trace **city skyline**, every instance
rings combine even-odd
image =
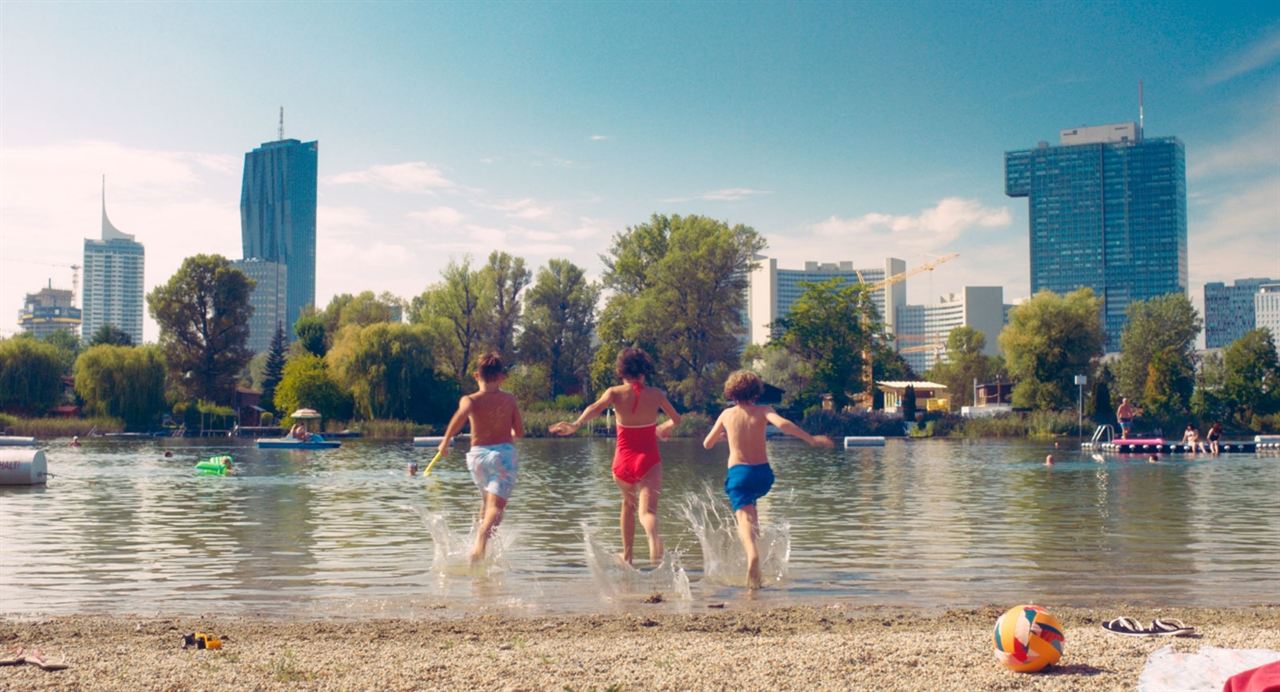
[[[240,258],[240,157],[275,134],[277,109],[285,106],[285,136],[327,144],[320,170],[315,296],[321,307],[336,293],[370,290],[411,297],[436,280],[445,262],[502,248],[539,267],[552,257],[568,257],[597,279],[611,235],[656,213],[698,213],[757,228],[783,268],[837,257],[863,267],[901,256],[910,268],[953,250],[962,257],[908,283],[908,303],[926,304],[968,285],[1000,285],[1008,302],[1027,295],[1030,279],[1026,208],[1003,195],[1002,153],[1054,139],[1059,128],[1137,120],[1137,81],[1145,80],[1147,136],[1176,136],[1187,145],[1189,297],[1199,306],[1205,282],[1280,275],[1280,12],[1264,2],[1212,8],[1176,3],[1115,14],[1110,6],[792,5],[715,6],[449,5],[378,7],[47,5],[5,3],[2,21],[0,199],[0,307],[15,315],[25,294],[42,285],[70,288],[70,265],[96,229],[98,175],[107,173],[113,219],[147,247],[146,291],[167,280],[185,256],[207,251]],[[1090,26],[1091,50],[1079,52],[1072,34]],[[143,337],[158,336],[148,315]]]

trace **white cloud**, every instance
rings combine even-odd
[[[603,141],[607,141],[612,139],[612,137],[608,135],[598,134],[592,134],[589,138],[589,140],[594,142]]]
[[[1280,104],[1272,108],[1265,121],[1256,127],[1230,140],[1205,146],[1199,151],[1192,151],[1188,156],[1187,174],[1189,179],[1197,180],[1220,176],[1244,174],[1260,170],[1270,172],[1275,170],[1280,157]]]
[[[504,212],[509,217],[529,220],[540,219],[550,216],[554,210],[553,206],[539,204],[532,198],[517,199],[489,205],[489,208]]]
[[[814,234],[827,238],[862,239],[866,240],[891,238],[895,244],[938,250],[945,247],[969,230],[977,228],[995,228],[1007,226],[1012,222],[1008,207],[992,208],[983,206],[978,200],[950,197],[939,201],[937,205],[915,214],[897,215],[873,212],[849,220],[834,216],[812,226]]]
[[[363,234],[374,228],[376,224],[367,210],[361,207],[351,206],[340,206],[318,205],[317,210],[317,233],[321,236],[347,236],[355,234]]]
[[[1264,36],[1238,53],[1225,60],[1204,78],[1205,85],[1210,86],[1227,81],[1239,76],[1267,66],[1280,59],[1280,26],[1275,26]]]
[[[440,169],[421,161],[387,165],[374,165],[364,170],[342,173],[324,178],[322,182],[332,185],[345,185],[350,184],[371,186],[397,192],[420,193],[432,193],[438,190],[455,188],[455,183],[445,177]]]
[[[773,191],[748,188],[725,188],[688,196],[663,199],[662,201],[670,203],[694,201],[739,201],[750,197],[773,194]]]
[[[456,226],[466,219],[467,215],[454,208],[446,206],[440,206],[428,210],[411,212],[405,215],[408,219],[434,226],[446,226],[451,227]]]

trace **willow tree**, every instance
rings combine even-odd
[[[131,347],[106,344],[91,346],[76,360],[74,381],[77,395],[84,400],[86,409],[93,414],[121,418],[129,428],[145,428],[165,411],[165,363],[162,351],[156,346]]]
[[[1008,324],[999,337],[1009,375],[1016,383],[1013,392],[1013,406],[1048,410],[1069,409],[1075,407],[1077,392],[1073,376],[1092,373],[1097,359],[1102,355],[1105,338],[1101,317],[1101,300],[1086,286],[1063,296],[1047,290],[1041,291],[1011,311]]]

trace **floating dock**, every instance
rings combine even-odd
[[[1143,439],[1125,440],[1121,439],[1094,445],[1083,443],[1082,448],[1122,454],[1160,454],[1195,453],[1208,448],[1208,442],[1196,448],[1189,444],[1168,442],[1157,439]],[[1273,443],[1263,443],[1252,441],[1219,441],[1218,446],[1220,453],[1253,453],[1261,449],[1280,449],[1280,441]]]
[[[844,436],[843,445],[845,449],[856,447],[880,447],[885,446],[886,438],[882,436]]]

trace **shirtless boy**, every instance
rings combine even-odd
[[[766,447],[766,426],[771,423],[784,433],[803,440],[811,446],[833,448],[833,441],[827,436],[812,436],[793,423],[779,415],[771,407],[754,403],[763,392],[763,382],[754,372],[739,370],[730,375],[724,386],[725,398],[734,402],[734,406],[723,411],[704,440],[704,448],[710,449],[723,440],[728,440],[729,452],[725,489],[735,513],[739,535],[746,553],[748,570],[747,581],[748,589],[761,588],[761,576],[757,542],[759,528],[756,501],[768,493],[774,481],[774,474],[768,462]]]
[[[461,397],[458,409],[450,421],[438,449],[440,455],[446,454],[453,439],[469,420],[471,432],[471,447],[467,454],[467,467],[482,494],[480,521],[470,558],[473,565],[484,558],[488,540],[502,519],[503,512],[516,483],[518,464],[512,440],[525,434],[516,398],[499,388],[507,375],[498,353],[489,352],[479,357],[474,375],[480,391]]]
[[[558,422],[549,429],[556,435],[571,435],[588,421],[600,415],[609,407],[615,408],[618,423],[617,444],[612,468],[614,479],[623,496],[620,518],[623,546],[622,560],[632,563],[636,512],[648,538],[650,560],[655,564],[661,560],[664,549],[658,526],[657,507],[662,481],[661,457],[658,446],[659,438],[668,439],[671,428],[679,424],[681,417],[675,410],[663,390],[646,386],[646,379],[653,374],[653,366],[647,354],[639,348],[624,348],[617,355],[615,373],[624,383],[607,389],[598,400],[586,408],[574,422]],[[656,421],[661,410],[669,419],[660,425]]]

